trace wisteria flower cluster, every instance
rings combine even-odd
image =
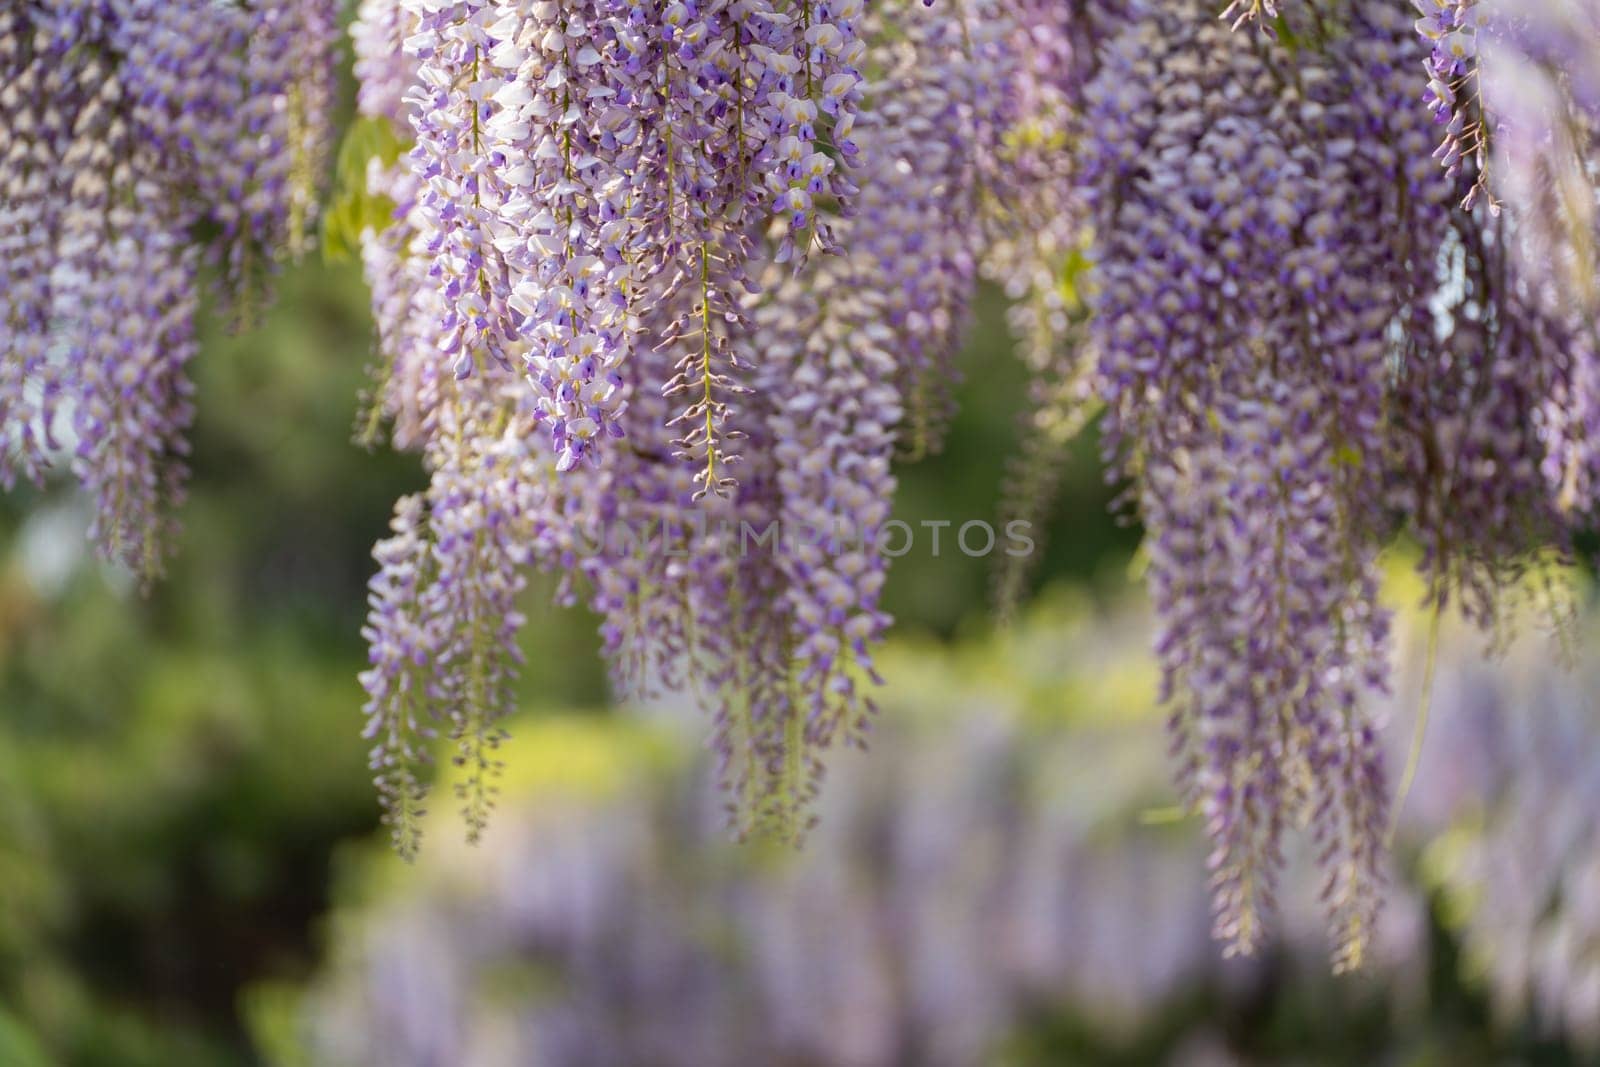
[[[558,571],[597,614],[620,692],[691,688],[709,708],[735,825],[801,833],[829,746],[863,741],[871,713],[872,651],[890,621],[878,607],[888,562],[877,544],[893,495],[892,459],[906,408],[929,447],[987,233],[1028,226],[1003,180],[1002,145],[1022,121],[1016,105],[1047,72],[1018,64],[1032,33],[1053,30],[1035,14],[985,1],[933,16],[896,7],[870,15],[851,0],[812,3],[418,4],[367,0],[354,27],[364,114],[414,138],[405,158],[372,160],[367,191],[394,204],[394,224],[362,236],[384,358],[378,402],[401,446],[421,449],[434,476],[427,493],[402,503],[374,585],[368,689],[375,767],[401,851],[413,851],[428,739],[445,720],[465,762],[484,770],[465,787],[469,823],[479,827],[516,648],[514,596],[528,567]],[[876,74],[869,91],[860,68],[871,40]]]
[[[1172,742],[1186,794],[1212,831],[1218,936],[1247,953],[1259,939],[1288,827],[1309,822],[1319,845],[1341,967],[1358,965],[1376,903],[1389,790],[1366,697],[1387,689],[1388,615],[1376,597],[1375,555],[1399,531],[1420,542],[1432,600],[1491,624],[1500,592],[1542,545],[1565,550],[1573,525],[1593,509],[1587,486],[1596,456],[1588,415],[1596,355],[1592,326],[1571,298],[1512,251],[1535,226],[1461,191],[1484,178],[1485,152],[1457,153],[1437,167],[1431,106],[1416,107],[1416,68],[1440,65],[1468,17],[1443,4],[1416,25],[1393,3],[1353,3],[1343,15],[1288,6],[1276,16],[1279,44],[1214,23],[1201,4],[1151,4],[1105,47],[1103,65],[1085,92],[1082,190],[1095,234],[1089,342],[1096,350],[1110,458],[1132,480],[1149,539],[1149,580],[1160,618],[1157,647],[1172,708]]]
[[[64,459],[96,503],[93,537],[102,553],[150,580],[160,571],[172,527],[171,508],[181,499],[192,390],[184,367],[192,356],[200,272],[214,270],[237,307],[251,300],[276,260],[295,250],[317,206],[336,75],[337,4],[328,0],[278,0],[260,5],[208,0],[25,0],[0,11],[0,392],[0,484],[42,479],[53,460]]]
[[[454,740],[468,825],[483,827],[518,662],[519,599],[532,571],[559,574],[562,600],[593,608],[620,694],[685,689],[708,709],[734,826],[800,835],[830,746],[863,743],[872,715],[895,457],[939,448],[964,328],[980,278],[999,283],[1034,384],[1009,509],[1039,515],[1067,440],[1099,412],[1110,470],[1148,534],[1145,558],[1180,785],[1211,833],[1217,935],[1241,953],[1260,943],[1289,832],[1307,824],[1317,844],[1340,968],[1358,965],[1375,924],[1391,790],[1369,701],[1389,687],[1390,622],[1375,580],[1378,556],[1398,535],[1418,543],[1431,603],[1495,627],[1504,591],[1593,518],[1600,456],[1600,366],[1595,269],[1599,11],[1592,0],[1359,0],[1338,4],[1167,0],[490,0],[361,0],[352,29],[359,86],[354,176],[335,213],[361,247],[380,347],[371,423],[425,459],[428,488],[400,502],[372,584],[366,693],[374,768],[399,848],[414,852],[435,734]],[[209,269],[245,293],[313,215],[330,83],[331,1],[31,0],[0,13],[0,211],[4,480],[37,475],[60,448],[101,504],[97,536],[108,553],[153,573],[181,473],[196,276]]]

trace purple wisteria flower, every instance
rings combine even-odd
[[[1041,167],[1012,182],[1001,149],[1041,66],[1017,61],[1065,30],[1038,11],[985,2],[960,15],[868,16],[858,2],[526,2],[431,4],[366,1],[355,26],[365,115],[417,135],[406,163],[370,163],[368,191],[395,204],[395,223],[361,238],[384,358],[376,411],[392,419],[396,443],[422,450],[435,479],[424,506],[432,535],[471,502],[449,489],[525,432],[516,480],[529,488],[494,526],[517,533],[468,543],[475,519],[455,534],[477,561],[448,580],[439,546],[425,551],[404,536],[381,545],[369,633],[376,657],[367,677],[380,783],[400,840],[410,850],[417,778],[394,733],[413,660],[393,653],[396,611],[421,611],[427,633],[472,632],[471,605],[426,587],[493,580],[502,597],[521,568],[550,567],[588,588],[563,586],[563,600],[589,597],[620,692],[695,691],[709,709],[734,826],[799,835],[829,747],[863,737],[871,710],[872,652],[889,622],[878,606],[888,563],[877,542],[894,492],[890,462],[906,393],[936,394],[974,297],[982,236],[1001,221],[1019,234],[1058,201],[1036,188],[1060,175]],[[493,722],[504,705],[471,697],[456,676],[469,649],[426,654],[435,715]],[[516,648],[508,630],[475,644],[510,669]],[[871,37],[884,41],[879,81],[866,87],[860,69]],[[384,55],[396,38],[407,42],[403,58]]]
[[[1288,827],[1309,819],[1319,841],[1339,967],[1356,965],[1372,927],[1387,798],[1374,730],[1363,718],[1363,695],[1386,688],[1387,613],[1375,602],[1374,559],[1394,520],[1385,502],[1404,503],[1425,532],[1458,514],[1422,505],[1439,484],[1429,469],[1406,468],[1397,489],[1388,466],[1413,448],[1393,413],[1414,388],[1440,396],[1446,366],[1432,322],[1442,280],[1410,264],[1447,243],[1450,179],[1419,156],[1428,145],[1427,116],[1404,105],[1413,84],[1405,71],[1422,49],[1393,4],[1355,4],[1322,50],[1291,52],[1232,35],[1195,4],[1152,5],[1106,46],[1099,74],[1086,90],[1084,183],[1095,217],[1093,336],[1112,452],[1139,481],[1140,514],[1149,532],[1149,579],[1161,622],[1157,640],[1182,780],[1213,834],[1218,936],[1245,953],[1259,943]],[[1450,559],[1430,558],[1441,597],[1467,547],[1451,542]],[[1530,489],[1500,472],[1493,487],[1523,500]],[[1312,40],[1308,25],[1286,11],[1287,23]]]
[[[131,567],[146,582],[159,573],[172,534],[171,508],[181,499],[191,390],[183,370],[193,351],[199,265],[205,259],[218,266],[236,310],[249,311],[279,258],[295,251],[314,216],[328,139],[337,12],[331,0],[295,0],[252,7],[206,0],[160,3],[149,0],[44,0],[7,7],[0,24],[0,240],[6,250],[0,297],[0,483],[43,478],[52,459],[69,454],[72,471],[97,500],[92,535],[103,555]]]

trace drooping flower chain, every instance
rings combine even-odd
[[[1375,552],[1403,527],[1422,545],[1431,596],[1487,624],[1497,621],[1499,594],[1542,546],[1568,544],[1571,514],[1589,513],[1595,340],[1559,293],[1513,253],[1530,228],[1464,191],[1482,178],[1482,163],[1440,169],[1428,158],[1437,143],[1406,72],[1414,56],[1461,77],[1460,39],[1424,54],[1397,4],[1358,3],[1331,25],[1328,12],[1286,7],[1276,21],[1293,43],[1229,34],[1200,4],[1134,5],[1126,29],[1105,47],[1084,108],[1082,169],[1094,224],[1090,341],[1097,350],[1112,455],[1133,479],[1149,539],[1149,578],[1161,622],[1158,642],[1182,782],[1212,835],[1218,935],[1242,952],[1259,943],[1287,828],[1307,818],[1319,842],[1340,967],[1357,965],[1373,923],[1387,799],[1373,728],[1362,719],[1363,694],[1386,686],[1387,618],[1376,601]]]
[[[655,3],[639,0],[424,3],[407,1],[406,51],[418,66],[410,121],[416,132],[413,167],[425,181],[421,229],[442,300],[442,346],[455,374],[466,377],[483,359],[503,364],[515,345],[563,471],[597,460],[606,440],[620,436],[628,377],[622,369],[641,343],[638,300],[654,283],[682,309],[666,340],[679,356],[667,388],[681,403],[676,450],[700,462],[700,492],[731,493],[737,453],[724,429],[743,357],[727,324],[736,321],[750,273],[747,265],[768,217],[780,214],[790,222],[789,256],[832,241],[825,213],[844,209],[855,189],[845,172],[858,155],[851,133],[860,96],[860,0],[800,0],[779,10],[760,0]]]
[[[173,528],[171,509],[182,496],[184,433],[192,414],[184,365],[193,353],[197,275],[203,259],[219,268],[236,310],[244,313],[276,259],[294,250],[314,212],[326,143],[337,29],[330,0],[285,0],[261,5],[143,0],[39,0],[9,5],[0,23],[0,229],[0,428],[0,484],[43,479],[52,462],[68,455],[73,472],[95,499],[94,540],[101,553],[149,580],[160,572]],[[191,235],[214,233],[201,248]]]
[[[965,27],[920,12],[902,28],[865,19],[858,4],[548,4],[418,5],[366,0],[354,29],[366,115],[417,129],[409,164],[372,163],[368,186],[394,203],[396,223],[362,239],[385,364],[378,399],[400,445],[423,449],[435,481],[425,498],[402,503],[395,538],[381,546],[369,628],[374,664],[366,676],[379,782],[402,849],[415,847],[420,755],[433,722],[491,724],[508,709],[493,693],[476,698],[464,658],[432,652],[461,621],[427,587],[445,580],[437,548],[458,436],[483,455],[505,446],[473,443],[500,411],[497,442],[526,431],[516,471],[484,491],[525,495],[499,501],[517,567],[550,567],[587,586],[621,693],[691,687],[711,710],[735,825],[801,833],[828,746],[863,739],[871,711],[872,651],[889,622],[878,606],[887,562],[878,544],[894,485],[888,468],[909,374],[895,352],[910,345],[919,376],[949,365],[973,291],[984,204],[1001,197],[997,149],[1014,117],[1022,9],[975,1]],[[882,40],[873,108],[857,120],[866,32]],[[509,669],[514,648],[501,633],[486,643]],[[950,195],[961,196],[963,225],[949,219]]]

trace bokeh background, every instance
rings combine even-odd
[[[684,705],[621,709],[609,703],[592,618],[530,591],[525,675],[499,812],[483,844],[469,848],[442,798],[420,862],[408,868],[387,851],[359,736],[365,583],[394,498],[423,484],[418,460],[352,444],[372,341],[358,266],[315,261],[285,268],[274,308],[246,332],[210,329],[199,360],[192,496],[169,577],[147,596],[86,551],[87,511],[65,486],[0,498],[0,1065],[721,1065],[1370,1064],[1600,1063],[1600,686],[1593,621],[1562,639],[1541,633],[1535,611],[1520,642],[1491,659],[1481,637],[1446,629],[1426,753],[1397,843],[1390,908],[1365,971],[1331,978],[1311,880],[1290,878],[1274,947],[1258,961],[1222,961],[1210,940],[1201,834],[1173,811],[1137,570],[1138,532],[1112,516],[1092,432],[1069,455],[1026,611],[1005,628],[990,616],[991,561],[918,549],[894,564],[886,599],[897,618],[874,753],[836,761],[817,831],[800,853],[726,839],[703,758],[698,712]],[[942,454],[901,470],[900,519],[993,520],[1025,393],[995,294],[986,295],[966,354],[960,413]],[[1400,547],[1392,586],[1406,662],[1384,718],[1398,768],[1406,755],[1425,639]]]

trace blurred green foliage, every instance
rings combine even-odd
[[[394,164],[404,148],[387,120],[359,116],[349,124],[337,155],[332,197],[324,212],[321,225],[323,257],[328,262],[344,262],[359,256],[360,236],[367,229],[381,230],[391,221],[395,205],[389,198],[368,192],[368,167],[374,159],[386,166]]]

